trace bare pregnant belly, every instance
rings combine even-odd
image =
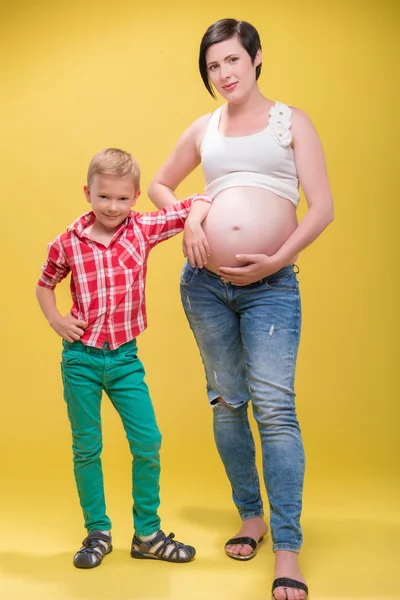
[[[216,196],[203,226],[211,249],[211,254],[206,265],[208,269],[216,272],[220,266],[244,266],[235,258],[235,254],[262,254],[273,255],[284,243],[297,227],[296,209],[290,201],[277,196],[271,192],[260,188],[244,187],[236,187],[225,190]],[[296,258],[288,262],[293,262]]]

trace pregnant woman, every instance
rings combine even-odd
[[[232,19],[223,19],[210,26],[201,42],[199,61],[200,72],[206,88],[215,98],[215,90],[227,101],[221,108],[196,120],[182,136],[177,145],[150,185],[149,194],[155,205],[162,207],[176,202],[174,191],[182,180],[201,163],[206,181],[206,191],[214,200],[203,227],[211,251],[206,263],[204,253],[207,244],[202,231],[185,228],[185,246],[189,262],[184,266],[181,277],[182,302],[201,354],[206,374],[208,398],[213,409],[216,444],[232,487],[233,498],[242,522],[240,530],[224,547],[228,557],[243,561],[254,558],[258,544],[267,532],[255,459],[255,448],[247,413],[250,399],[261,439],[264,477],[270,508],[270,522],[276,570],[272,590],[274,600],[305,600],[308,590],[298,564],[298,555],[302,542],[300,521],[305,460],[301,436],[295,408],[294,378],[301,323],[300,297],[295,262],[300,252],[312,243],[333,219],[333,208],[323,152],[318,136],[308,116],[302,111],[264,97],[257,86],[262,59],[259,35],[253,25]],[[308,211],[299,225],[296,216],[300,183],[307,201]]]

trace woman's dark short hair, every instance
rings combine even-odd
[[[253,64],[258,50],[262,49],[259,35],[254,26],[244,21],[238,21],[234,19],[223,19],[216,22],[209,27],[203,37],[201,42],[199,56],[199,68],[202,79],[206,88],[213,97],[216,97],[209,80],[206,62],[206,52],[211,45],[230,39],[237,35],[242,45],[249,55]],[[256,67],[256,81],[259,77],[261,72],[261,64]]]

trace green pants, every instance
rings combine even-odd
[[[127,343],[115,350],[110,350],[107,343],[102,350],[86,346],[79,342],[70,343],[64,340],[61,364],[65,398],[72,430],[74,472],[86,528],[89,532],[95,530],[110,530],[111,522],[106,513],[102,467],[100,455],[102,450],[101,407],[103,389],[121,417],[133,458],[132,469],[133,518],[136,535],[149,535],[159,529],[160,521],[157,512],[159,504],[159,485],[160,467],[159,454],[161,438],[147,386],[144,380],[144,368],[137,354],[137,347],[135,341]]]

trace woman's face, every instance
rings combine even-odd
[[[209,79],[212,84],[221,96],[230,102],[237,103],[243,100],[253,89],[256,85],[256,68],[261,62],[261,51],[258,51],[253,65],[249,55],[245,49],[241,44],[239,38],[236,36],[222,42],[211,45],[206,53],[206,62]]]

